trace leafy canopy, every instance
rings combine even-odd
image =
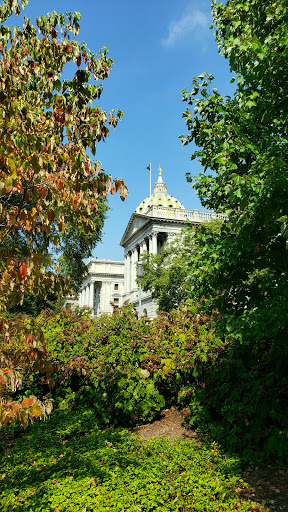
[[[279,343],[286,343],[288,282],[287,277],[287,259],[288,141],[287,98],[286,87],[288,79],[287,61],[288,49],[288,9],[286,0],[260,2],[256,0],[229,0],[225,3],[218,3],[214,0],[212,12],[216,39],[220,53],[229,60],[230,68],[236,75],[236,89],[234,95],[223,97],[213,85],[213,76],[205,73],[194,79],[191,92],[183,91],[183,100],[189,104],[183,115],[188,129],[188,136],[181,136],[184,145],[194,141],[198,147],[191,158],[198,158],[205,171],[194,179],[189,176],[204,206],[219,211],[225,211],[229,216],[219,235],[212,241],[201,234],[198,240],[200,250],[196,259],[191,260],[191,284],[194,295],[203,296],[223,313],[224,327],[240,338],[245,337],[254,341],[264,337],[277,338]]]
[[[69,276],[69,284],[75,294],[79,293],[83,282],[83,280],[88,271],[87,266],[84,261],[92,256],[92,252],[95,247],[101,240],[101,236],[108,207],[107,203],[104,198],[99,197],[98,200],[97,211],[95,210],[90,217],[94,224],[93,231],[85,232],[85,227],[81,226],[74,227],[70,225],[67,225],[67,230],[61,233],[59,246],[58,246],[56,251],[60,254],[59,262],[61,275]]]

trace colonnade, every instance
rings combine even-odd
[[[85,287],[83,287],[81,291],[79,303],[80,307],[84,307],[85,306],[93,308],[94,306],[94,282],[88,282]]]
[[[110,307],[110,302],[112,298],[112,282],[102,280],[101,282],[97,281],[92,281],[83,286],[80,295],[79,302],[79,306],[82,307],[86,306],[92,308],[94,316],[108,311]]]

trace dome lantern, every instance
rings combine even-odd
[[[175,198],[167,193],[167,187],[162,177],[162,170],[159,165],[159,174],[157,182],[156,182],[153,190],[153,194],[150,202],[150,197],[148,197],[141,202],[136,209],[136,213],[147,214],[148,210],[153,206],[185,209],[185,207]]]

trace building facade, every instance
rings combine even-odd
[[[124,261],[115,261],[91,259],[88,265],[88,274],[84,282],[77,302],[79,306],[87,306],[91,308],[93,316],[98,316],[104,313],[112,314],[114,307],[121,307],[125,301],[130,301],[138,310],[139,306],[139,289],[136,280],[137,265],[144,251],[154,254],[160,253],[164,243],[168,242],[181,235],[182,230],[188,221],[196,224],[214,219],[225,219],[225,215],[186,209],[178,200],[167,193],[167,188],[162,176],[162,171],[160,167],[159,177],[154,187],[153,195],[143,200],[132,214],[120,243],[124,250]],[[142,313],[147,314],[150,319],[157,315],[157,306],[152,300],[150,291],[142,293]],[[73,299],[67,302],[75,302]]]

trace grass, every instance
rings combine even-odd
[[[0,447],[0,512],[48,511],[101,512],[143,511],[180,512],[252,511],[254,508],[250,501],[241,502],[239,498],[239,489],[246,486],[240,477],[239,460],[225,457],[214,444],[208,447],[199,446],[193,441],[156,439],[144,442],[126,429],[112,429],[100,430],[97,426],[97,419],[92,411],[73,412],[55,414],[49,422],[30,425],[24,433],[17,428],[6,428]]]

